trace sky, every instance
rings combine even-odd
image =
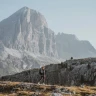
[[[70,34],[74,34],[76,35],[78,39],[82,40],[86,40],[90,41],[91,44],[96,48],[96,16],[96,0],[0,0],[0,21],[1,21],[6,18],[12,14],[16,11],[25,6],[30,7],[28,8],[34,9],[38,11],[42,14],[43,14],[46,19],[46,20],[48,23],[48,27],[52,29],[57,35],[58,32],[62,32]]]

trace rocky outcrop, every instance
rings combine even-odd
[[[77,85],[77,86],[82,84],[91,85],[96,85],[96,58],[87,58],[85,59],[77,59],[65,61],[66,62],[61,62],[61,64],[54,64],[56,65],[52,64],[48,65],[44,68],[46,68],[46,80],[45,80],[47,84],[51,84],[55,85],[53,84],[64,85],[70,86],[73,85]],[[17,81],[32,82],[36,83],[40,80],[39,69],[32,69],[34,70],[30,70],[26,71],[13,75],[2,77],[0,80],[6,80]]]
[[[89,41],[79,40],[75,35],[62,33],[58,33],[56,36],[56,42],[58,55],[59,57],[68,59],[72,56],[75,58],[85,58],[92,57],[96,57],[96,49],[91,45]]]

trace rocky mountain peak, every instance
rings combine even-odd
[[[20,9],[23,10],[30,9],[29,7],[25,6]],[[33,9],[31,9],[31,10],[32,10]]]
[[[90,42],[85,40],[80,40],[73,34],[58,33],[56,36],[57,50],[59,57],[60,57],[68,59],[72,56],[72,57],[77,58],[94,57],[96,56],[96,49],[92,46]]]
[[[26,50],[36,54],[41,54],[51,56],[57,56],[56,49],[56,44],[54,40],[54,38],[55,38],[53,33],[48,27],[46,20],[42,14],[38,12],[27,7],[23,7],[8,18],[4,20],[1,22],[0,23],[0,39],[3,43],[6,46],[4,47],[12,48],[18,50]]]

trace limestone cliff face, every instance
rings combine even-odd
[[[54,39],[54,32],[49,29],[46,21],[43,15],[42,15],[38,12],[34,10],[30,9],[26,7],[24,7],[22,8],[6,19],[0,22],[0,40],[2,41],[5,46],[6,47],[15,49],[20,50],[26,50],[36,54],[41,54],[49,56],[57,56],[56,45],[56,43]]]
[[[0,22],[0,76],[2,76],[17,73],[15,72],[20,72],[31,68],[39,68],[40,66],[52,63],[60,62],[58,60],[51,58],[53,57],[57,57],[56,43],[55,41],[54,32],[50,29],[48,27],[46,20],[43,15],[38,12],[27,7],[24,7],[22,8],[9,17]],[[12,58],[9,58],[10,57]]]
[[[54,64],[48,65],[45,67],[46,71],[46,80],[45,80],[47,84],[51,84],[55,85],[53,84],[66,85],[68,86],[73,85],[79,85],[83,84],[90,85],[96,85],[96,58],[86,58],[84,59],[69,60],[64,62],[63,62],[60,64]],[[17,81],[32,82],[36,83],[40,80],[39,69],[32,69],[34,70],[30,70],[19,73],[14,75],[2,77],[0,80],[4,80],[7,81],[5,80]]]
[[[81,41],[76,38],[76,36],[71,34],[67,34],[61,33],[57,35],[54,35],[54,33],[50,28],[49,30],[48,25],[46,21],[46,20],[42,14],[38,12],[27,7],[23,7],[12,15],[4,20],[0,22],[0,42],[2,42],[5,47],[12,49],[21,50],[19,51],[23,51],[25,50],[35,54],[40,54],[45,55],[51,57],[57,57],[65,59],[69,59],[72,56],[76,58],[79,58],[84,57],[82,58],[88,57],[92,57],[96,56],[96,49],[89,43],[91,42],[85,41]]]

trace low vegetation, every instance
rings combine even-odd
[[[82,86],[78,87],[76,86],[68,87],[53,85],[43,85],[39,84],[41,85],[31,83],[15,82],[5,81],[1,81],[0,84],[0,96],[35,96],[35,95],[32,94],[40,94],[36,96],[40,96],[51,96],[52,92],[57,89],[60,90],[64,90],[59,93],[62,93],[62,96],[83,96],[92,94],[96,94],[96,87],[87,86],[83,86],[82,88]],[[62,92],[65,90],[67,90],[66,92]],[[70,93],[73,95],[68,94]]]

